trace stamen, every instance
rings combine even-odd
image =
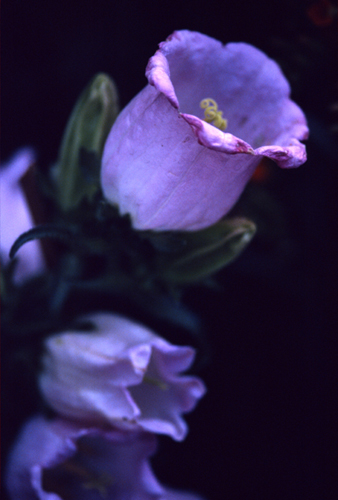
[[[222,131],[226,129],[227,125],[227,120],[222,118],[223,112],[218,110],[218,106],[215,100],[208,98],[204,98],[200,103],[200,108],[205,109],[204,114],[204,119],[207,123],[211,123]]]
[[[111,485],[114,482],[112,478],[108,473],[104,472],[98,476],[95,472],[93,472],[85,466],[77,463],[75,460],[69,460],[60,466],[69,473],[73,475],[77,476],[83,479],[83,481],[81,484],[83,488],[88,489],[96,489],[102,498],[106,498],[107,494],[107,487]]]
[[[86,489],[96,489],[101,497],[103,498],[107,498],[107,487],[111,485],[113,481],[112,480],[110,476],[106,473],[102,473],[99,477],[95,477],[90,481],[86,483],[83,483],[82,486]]]
[[[158,387],[162,390],[168,390],[168,385],[163,382],[159,380],[149,376],[145,375],[143,379],[143,381],[150,384]]]

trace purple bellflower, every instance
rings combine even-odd
[[[84,428],[73,422],[61,419],[51,420],[38,416],[28,421],[22,430],[10,455],[5,476],[8,491],[12,500],[157,500],[199,500],[195,495],[173,491],[162,487],[153,474],[148,459],[156,450],[156,437],[152,434],[140,431],[124,431],[113,429]]]
[[[159,49],[149,61],[146,74],[149,83],[119,115],[107,139],[103,155],[101,181],[103,191],[107,201],[118,206],[121,214],[129,213],[134,228],[141,230],[197,230],[210,226],[224,216],[233,207],[263,156],[270,158],[283,168],[297,167],[306,161],[305,146],[298,141],[308,138],[308,129],[304,115],[298,106],[289,98],[290,88],[278,65],[259,50],[245,43],[230,43],[226,45],[201,33],[186,31],[176,31],[164,42],[160,43]]]
[[[31,149],[26,148],[20,150],[12,157],[10,161],[2,166],[0,172],[0,201],[1,257],[5,265],[9,260],[9,252],[16,239],[24,232],[32,228],[34,224],[20,181],[25,174],[35,161],[35,154]],[[32,276],[41,273],[45,267],[44,259],[42,253],[41,247],[38,241],[31,241],[24,245],[20,250],[18,254],[18,263],[14,275],[15,282],[19,283]]]
[[[144,327],[119,316],[102,313],[83,318],[95,324],[95,332],[67,332],[55,335],[47,339],[45,344],[46,350],[43,360],[44,368],[40,376],[40,388],[45,399],[59,415],[94,425],[107,425],[127,429],[141,429],[155,433],[166,434],[179,441],[184,439],[187,433],[187,425],[180,415],[193,409],[205,392],[205,387],[198,377],[179,374],[190,366],[194,357],[194,350],[190,347],[174,346]]]

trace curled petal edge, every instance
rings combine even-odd
[[[181,113],[180,115],[191,127],[200,144],[210,149],[229,154],[236,154],[240,153],[249,154],[255,156],[265,156],[276,162],[279,167],[284,168],[294,168],[299,166],[306,161],[306,147],[295,138],[290,139],[290,145],[286,147],[276,145],[264,146],[254,149],[250,145],[239,138],[229,133],[225,133],[208,123],[192,115]]]
[[[299,140],[306,140],[308,137],[308,129],[305,123],[300,123],[295,137],[289,140],[290,144],[284,146],[278,145],[267,145],[254,149],[247,143],[232,134],[222,132],[215,127],[193,115],[179,113],[191,127],[200,144],[210,149],[229,154],[236,154],[241,153],[250,154],[256,156],[265,156],[276,162],[279,167],[284,168],[296,168],[306,162],[307,158],[305,146]],[[170,69],[168,60],[166,56],[174,50],[170,42],[174,41],[179,42],[183,33],[176,31],[165,40],[159,44],[159,48],[149,61],[146,70],[146,76],[150,85],[154,86],[156,90],[164,95],[175,109],[179,110],[179,102],[170,75]]]
[[[166,57],[164,55],[159,49],[152,58],[150,58],[147,65],[145,74],[148,80],[149,84],[153,86],[160,92],[164,94],[174,108],[179,109],[179,104],[174,88],[172,81],[171,83],[169,64]]]

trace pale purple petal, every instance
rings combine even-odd
[[[189,347],[165,346],[158,346],[154,345],[151,360],[144,379],[144,383],[130,388],[130,392],[142,411],[137,420],[144,429],[152,432],[169,434],[173,439],[180,441],[184,439],[188,430],[187,425],[181,416],[182,412],[189,412],[195,407],[196,403],[205,393],[205,387],[197,377],[176,375],[190,365],[194,356],[193,350]]]
[[[39,379],[40,388],[45,399],[60,415],[88,423],[104,425],[108,424],[128,429],[141,428],[150,431],[169,435],[178,441],[186,437],[187,427],[181,414],[192,410],[205,392],[204,384],[196,377],[182,375],[181,372],[189,368],[194,359],[194,350],[189,347],[173,346],[146,328],[120,316],[102,313],[82,318],[95,324],[94,332],[65,332],[48,338],[45,343],[46,353],[43,359],[44,368]]]
[[[24,232],[32,228],[34,224],[23,190],[20,184],[20,180],[28,170],[35,163],[35,155],[32,149],[27,148],[19,151],[5,164],[1,167],[0,174],[0,208],[1,256],[4,263],[9,263],[9,252],[16,239]],[[18,252],[18,264],[14,276],[14,280],[19,283],[30,277],[43,272],[45,265],[40,245],[37,241],[31,241],[24,245]]]
[[[156,450],[156,441],[154,436],[148,433],[113,430],[105,431],[94,428],[82,428],[71,422],[59,419],[51,421],[41,417],[34,417],[24,427],[10,455],[6,473],[6,484],[12,500],[95,500],[103,497],[107,500],[150,500],[165,497],[165,491],[156,479],[149,465],[148,458]]]
[[[107,200],[118,205],[121,214],[130,214],[133,226],[137,229],[174,230],[198,230],[215,223],[233,207],[262,157],[267,156],[284,168],[297,167],[306,160],[305,147],[298,141],[305,139],[308,133],[305,117],[299,107],[289,99],[290,88],[277,64],[256,48],[244,43],[233,43],[223,46],[220,42],[199,33],[180,31],[170,36],[149,61],[146,72],[149,83],[120,114],[107,139],[102,162],[102,187]],[[224,132],[205,122],[200,103],[205,98],[213,98],[228,121],[228,129]]]
[[[214,126],[192,115],[182,113],[181,115],[192,128],[196,136],[198,137],[200,144],[213,150],[229,154],[246,153],[254,155],[254,152],[251,146],[237,137],[231,134],[223,132]]]

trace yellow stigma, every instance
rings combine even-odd
[[[204,113],[204,120],[208,123],[212,123],[216,127],[223,131],[227,128],[227,120],[222,118],[223,112],[218,110],[218,106],[215,100],[208,98],[204,98],[200,103],[200,107],[205,110]]]

